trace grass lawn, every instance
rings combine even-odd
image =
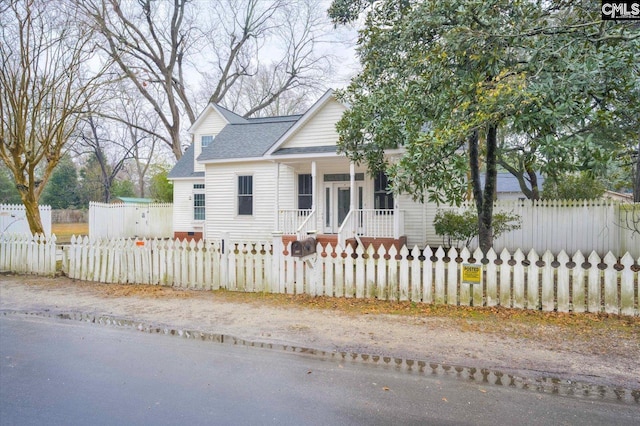
[[[88,223],[52,223],[52,232],[57,238],[56,243],[69,243],[73,235],[79,236],[80,235],[84,236],[88,235]]]

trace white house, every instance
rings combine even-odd
[[[168,175],[174,184],[174,233],[176,238],[231,239],[249,241],[269,240],[278,231],[286,241],[313,235],[320,241],[344,244],[347,240],[358,239],[366,244],[378,242],[417,245],[438,244],[442,238],[436,235],[432,223],[438,207],[434,203],[417,203],[408,195],[394,195],[388,192],[385,174],[373,176],[367,173],[366,166],[353,164],[343,155],[336,152],[338,137],[335,127],[346,107],[335,99],[330,89],[308,111],[301,115],[246,119],[215,104],[209,104],[189,130],[193,137],[193,143]],[[499,182],[498,192],[509,188]]]
[[[332,91],[327,91],[305,114],[267,118],[243,118],[215,104],[209,104],[190,129],[194,142],[169,174],[174,184],[174,231],[177,238],[189,237],[211,239],[225,237],[234,240],[268,240],[276,232],[282,232],[285,239],[302,238],[310,234],[321,240],[343,244],[348,238],[424,245],[428,234],[433,232],[431,223],[436,207],[414,202],[409,196],[395,196],[387,191],[387,182],[383,173],[373,177],[367,173],[366,166],[353,164],[343,155],[336,152],[338,137],[335,127],[346,107],[335,99]]]

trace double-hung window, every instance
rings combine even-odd
[[[312,208],[312,174],[298,174],[298,209],[303,210]]]
[[[389,184],[387,175],[381,171],[376,174],[374,178],[374,209],[383,209],[390,210],[394,208],[394,200],[393,193],[388,190]]]
[[[253,215],[253,176],[249,175],[247,176],[238,176],[238,215]]]
[[[205,185],[203,184],[193,184],[193,219],[197,221],[205,221],[205,191],[204,193]]]

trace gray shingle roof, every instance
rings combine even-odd
[[[261,157],[287,130],[293,126],[300,116],[289,116],[285,117],[261,118],[248,120],[246,123],[230,124],[224,127],[220,133],[216,136],[211,144],[205,148],[199,156],[198,161]]]
[[[224,117],[228,122],[233,124],[244,123],[248,120],[244,118],[225,108],[221,106],[216,104],[216,106],[218,110]]]
[[[509,173],[497,173],[497,192],[503,193],[508,192],[521,192],[519,184],[516,177]],[[539,187],[541,188],[544,181],[544,177],[540,174],[536,172]],[[486,175],[482,173],[481,178],[481,185],[484,186]]]
[[[193,144],[183,153],[183,155],[173,168],[168,174],[168,179],[183,178],[204,178],[204,172],[194,172],[194,149]]]

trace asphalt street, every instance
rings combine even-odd
[[[523,424],[638,425],[640,406],[554,395],[503,386],[485,386],[481,383],[398,371],[392,368],[309,356],[302,354],[141,333],[135,330],[47,318],[7,315],[0,318],[0,425],[55,425],[218,424],[222,425],[265,424],[291,425],[488,424]]]

